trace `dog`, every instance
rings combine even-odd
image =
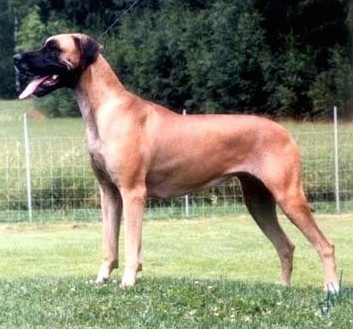
[[[235,175],[240,181],[245,204],[257,224],[274,246],[279,256],[281,268],[281,284],[290,285],[295,247],[281,228],[276,213],[276,204],[310,242],[319,254],[323,265],[325,290],[338,292],[339,286],[336,270],[334,246],[324,235],[315,222],[303,190],[301,178],[301,159],[297,145],[287,131],[274,121],[256,116],[236,114],[194,115],[183,116],[127,91],[101,53],[101,45],[90,37],[79,33],[56,35],[48,38],[38,50],[15,54],[14,59],[15,66],[20,73],[35,77],[22,92],[18,98],[22,99],[32,95],[41,97],[65,86],[73,90],[85,123],[88,149],[93,170],[99,183],[103,224],[103,259],[95,282],[102,283],[107,281],[113,269],[118,267],[118,243],[121,221],[124,217],[125,239],[125,266],[121,282],[122,287],[134,286],[138,270],[142,270],[141,242],[144,205],[147,196],[165,198],[189,194],[223,181]]]

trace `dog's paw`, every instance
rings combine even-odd
[[[324,289],[326,293],[337,294],[339,294],[340,290],[340,285],[336,282],[337,283],[332,282],[328,282],[330,283],[325,284],[325,289]]]
[[[97,277],[95,281],[96,284],[106,284],[109,280],[109,278],[105,277]]]
[[[99,271],[99,272],[95,281],[95,283],[100,284],[104,284],[108,282],[109,278],[109,271],[107,271],[104,267],[102,270],[102,267]]]
[[[136,282],[136,272],[130,269],[125,269],[124,273],[120,286],[122,288],[133,287]]]

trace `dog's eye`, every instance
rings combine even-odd
[[[44,49],[45,51],[52,52],[59,51],[59,49],[56,42],[54,40],[50,40],[45,44]]]

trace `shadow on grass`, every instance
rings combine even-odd
[[[145,277],[139,280],[136,286],[128,289],[120,289],[116,282],[111,282],[105,285],[97,285],[90,283],[89,278],[67,277],[56,278],[41,277],[37,278],[12,280],[0,280],[0,328],[15,328],[174,328],[321,328],[327,326],[347,328],[352,326],[351,310],[353,306],[353,298],[348,298],[331,310],[329,317],[322,317],[318,305],[325,295],[320,289],[311,287],[301,288],[285,288],[276,285],[262,284],[249,284],[235,281],[162,278],[151,278]]]

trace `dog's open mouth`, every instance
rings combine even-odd
[[[49,89],[53,88],[59,81],[59,76],[57,75],[51,75],[47,76],[37,77],[31,81],[19,96],[19,99],[23,99],[28,97],[32,95],[39,96],[43,93],[44,93]]]

